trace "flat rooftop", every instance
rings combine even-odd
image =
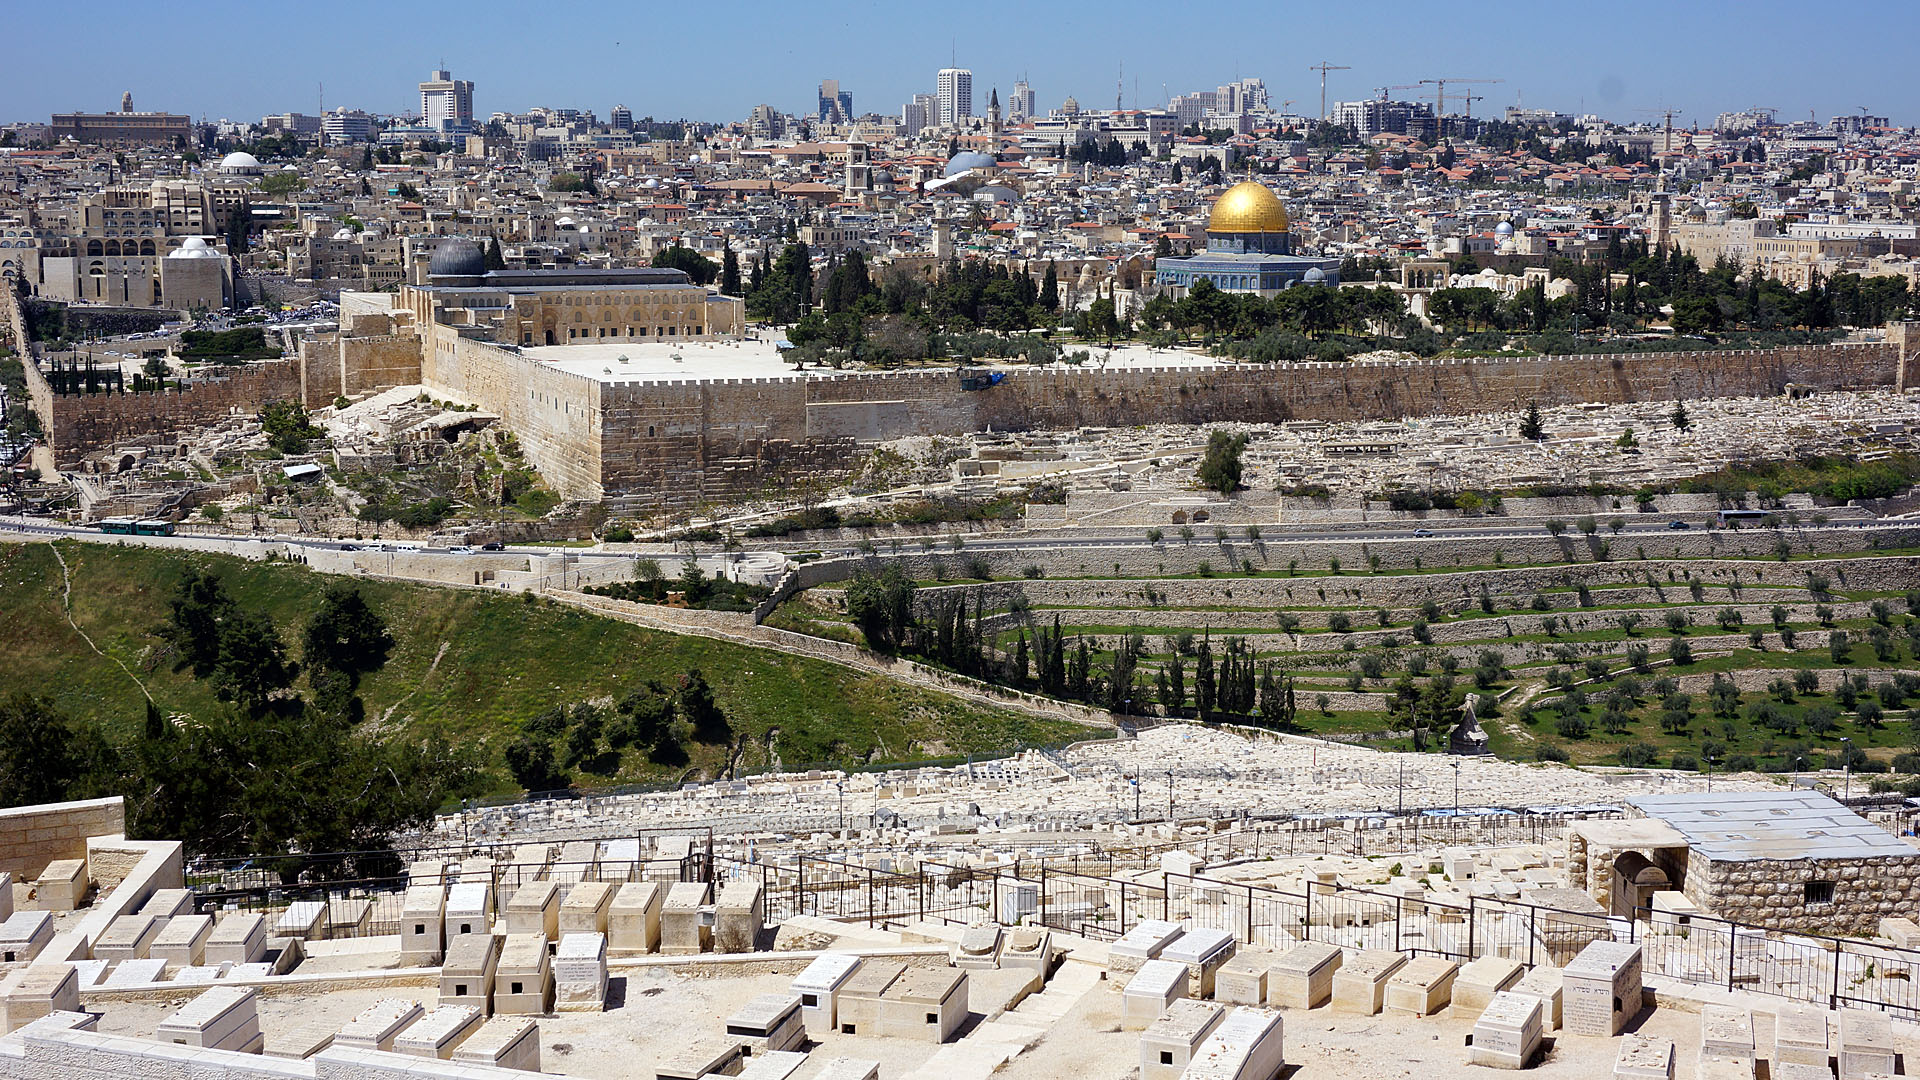
[[[763,379],[803,377],[824,378],[887,374],[883,372],[836,369],[814,365],[801,372],[782,359],[771,340],[691,340],[576,344],[524,347],[520,354],[558,369],[608,383],[647,381],[675,381],[698,382],[733,379]],[[1134,346],[1086,349],[1090,357],[1083,370],[1167,367],[1221,367],[1221,361],[1185,351]],[[974,366],[1021,372],[1068,369],[1066,364],[1055,364],[1037,368],[1026,364],[1003,365],[984,359]],[[943,370],[935,367],[905,370]]]
[[[1671,826],[1685,838],[1690,848],[1716,861],[1883,858],[1920,855],[1920,851],[1825,795],[1809,791],[1724,791],[1708,794],[1638,796],[1627,801],[1638,810]]]

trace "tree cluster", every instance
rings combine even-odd
[[[298,661],[270,617],[239,604],[215,573],[190,570],[174,587],[168,620],[153,633],[176,668],[210,685],[224,705],[208,716],[167,718],[154,703],[122,742],[65,718],[47,701],[23,695],[0,704],[0,797],[10,805],[119,793],[127,798],[131,832],[141,837],[183,840],[197,854],[218,855],[365,851],[383,848],[395,831],[425,823],[448,800],[473,791],[480,774],[474,757],[435,737],[416,740],[361,731],[364,708],[357,694],[361,678],[382,668],[396,643],[382,619],[351,584],[332,585],[302,634]],[[303,675],[312,695],[299,689]]]

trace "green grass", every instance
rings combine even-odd
[[[742,762],[748,768],[766,764],[767,733],[777,730],[773,748],[786,767],[829,761],[886,761],[1001,750],[1025,742],[1060,742],[1087,736],[1083,726],[983,707],[823,662],[702,638],[651,631],[561,605],[525,602],[519,595],[366,580],[359,585],[399,642],[387,665],[361,684],[369,722],[418,732],[439,731],[465,744],[481,744],[494,762],[521,722],[552,706],[619,696],[654,679],[670,683],[691,667],[702,669],[748,751]],[[241,606],[270,614],[292,647],[331,578],[288,563],[65,542],[59,548],[72,570],[74,619],[102,650],[131,669],[166,713],[189,716],[220,708],[207,686],[176,672],[153,630],[166,620],[172,587],[189,565],[215,567]],[[133,679],[110,659],[98,657],[61,614],[61,568],[46,543],[0,547],[0,695],[21,691],[50,696],[65,713],[125,737],[143,717],[144,700]],[[619,780],[659,779],[664,775],[628,753]],[[724,747],[700,747],[693,763],[710,768],[724,759]]]

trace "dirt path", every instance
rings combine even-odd
[[[63,578],[62,613],[76,634],[98,655],[115,663],[141,691],[150,706],[155,701],[144,684],[124,662],[100,649],[90,636],[76,624],[72,616],[71,601],[71,572],[57,544],[49,542],[47,546],[53,553],[61,568]]]

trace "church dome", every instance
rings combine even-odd
[[[472,241],[461,239],[453,239],[439,245],[432,254],[429,265],[429,275],[433,277],[482,277],[487,273],[485,255],[482,249]]]
[[[1216,201],[1212,209],[1207,229],[1211,233],[1286,233],[1291,225],[1282,202],[1272,191],[1257,182],[1247,181],[1234,185]]]
[[[962,151],[955,154],[948,162],[943,171],[944,177],[953,177],[972,170],[984,168],[997,168],[997,160],[991,155],[976,151]]]
[[[261,163],[252,154],[242,151],[235,151],[225,156],[221,161],[219,166],[222,170],[239,172],[244,171],[252,171],[256,172],[262,169]]]

